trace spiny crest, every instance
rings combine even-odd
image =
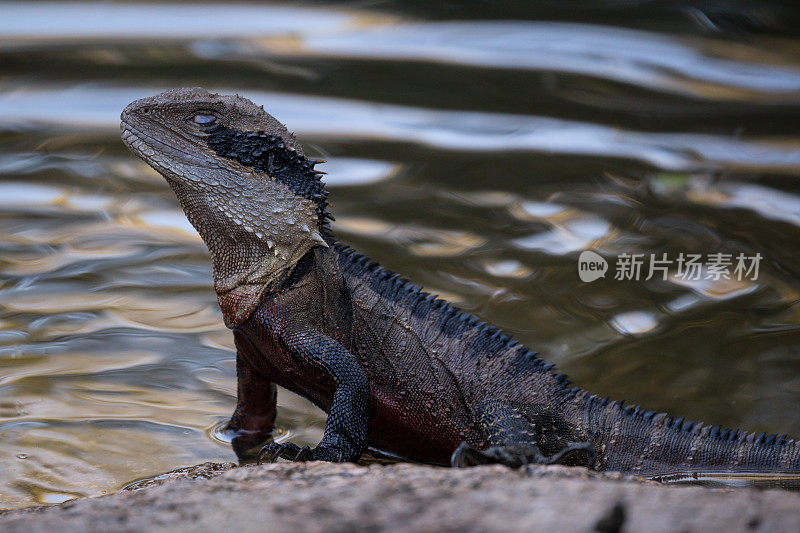
[[[310,160],[291,146],[287,146],[281,137],[261,131],[255,132],[245,132],[222,127],[207,137],[206,141],[218,156],[234,159],[243,165],[252,167],[258,172],[265,173],[285,185],[296,194],[312,201],[317,205],[316,211],[321,227],[327,228],[328,219],[334,219],[327,210],[328,202],[328,193],[324,188],[321,178],[324,172],[314,170],[314,166],[320,161]]]
[[[669,417],[666,413],[643,409],[637,405],[625,405],[625,401],[613,401],[606,397],[601,398],[597,395],[590,395],[581,391],[585,398],[591,405],[603,408],[607,407],[615,409],[627,416],[633,416],[648,421],[654,421],[663,420],[664,427],[671,428],[686,433],[700,433],[705,432],[709,438],[724,442],[745,442],[749,444],[757,444],[767,446],[775,446],[792,445],[797,441],[789,439],[787,435],[768,434],[764,432],[757,434],[753,432],[749,433],[738,429],[724,428],[718,425],[710,426],[694,421],[686,421],[684,417]]]

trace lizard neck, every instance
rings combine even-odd
[[[269,213],[262,210],[272,202],[261,193],[260,202],[253,204],[246,193],[226,191],[226,195],[219,195],[219,187],[190,187],[174,180],[167,179],[187,216],[211,252],[215,289],[226,326],[232,329],[238,326],[252,314],[266,293],[272,291],[288,278],[297,262],[312,248],[320,243],[320,239],[307,229],[309,222],[307,216],[297,217],[291,206],[271,208]],[[282,216],[274,216],[278,210]]]

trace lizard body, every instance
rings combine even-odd
[[[336,241],[330,231],[326,194],[313,165],[288,131],[260,107],[239,96],[221,96],[198,88],[173,90],[131,103],[122,114],[122,137],[126,145],[167,179],[188,217],[211,251],[218,300],[227,326],[233,330],[237,353],[238,403],[228,427],[234,432],[233,447],[240,458],[270,437],[275,416],[276,384],[302,395],[329,413],[322,442],[312,450],[287,443],[270,443],[261,450],[264,455],[299,460],[356,461],[368,445],[415,460],[459,466],[494,462],[517,466],[530,462],[566,464],[652,476],[674,472],[707,472],[800,473],[800,443],[785,436],[754,434],[691,422],[600,398],[571,385],[565,375],[499,330],[441,300]]]

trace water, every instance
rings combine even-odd
[[[533,14],[521,3],[452,8],[385,2],[358,9],[310,4],[273,7],[244,4],[64,3],[0,3],[0,340],[0,508],[12,508],[116,491],[133,480],[201,462],[235,459],[220,429],[235,405],[233,345],[216,305],[207,250],[186,221],[165,181],[126,151],[119,139],[118,116],[127,102],[171,87],[201,85],[223,92],[240,92],[264,106],[297,133],[310,154],[326,159],[337,236],[380,262],[503,328],[559,366],[587,390],[708,422],[800,436],[800,133],[800,41],[793,32],[795,15],[770,6],[674,10],[653,2],[631,12],[619,1],[578,9],[544,1]],[[762,254],[758,280],[613,280],[614,258],[620,253]],[[311,445],[320,437],[325,417],[306,402],[281,390],[279,424],[283,435]],[[607,277],[587,284],[577,277],[578,254],[591,248],[613,263]]]
[[[788,490],[796,491],[800,490],[800,475],[785,473],[772,473],[768,474],[755,472],[739,472],[737,473],[708,471],[710,472],[679,472],[649,477],[652,480],[673,485],[697,485],[715,488],[774,488],[778,487]]]

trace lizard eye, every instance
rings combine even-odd
[[[192,117],[191,121],[196,124],[204,126],[214,124],[218,119],[216,116],[208,114],[197,114]]]
[[[193,122],[202,126],[206,126],[212,124],[218,120],[214,115],[196,115],[192,117],[192,122]]]
[[[221,120],[217,115],[210,111],[200,111],[187,117],[186,122],[199,134],[207,134],[212,133],[222,126]]]

